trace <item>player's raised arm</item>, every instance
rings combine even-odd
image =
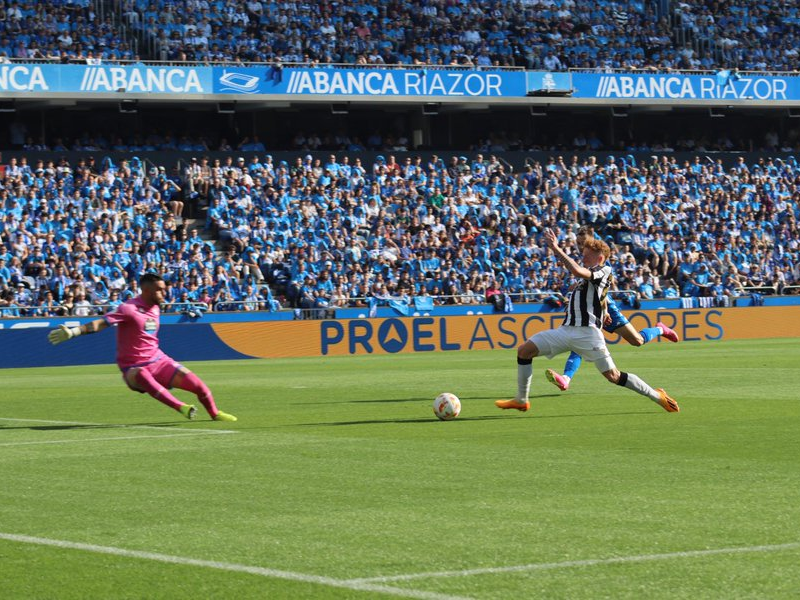
[[[102,319],[97,319],[85,324],[75,327],[68,327],[62,324],[56,329],[50,331],[48,335],[48,339],[54,346],[81,335],[95,333],[109,326],[106,320]]]
[[[556,234],[551,228],[544,231],[545,241],[552,250],[554,254],[565,266],[570,272],[574,276],[586,279],[592,279],[592,272],[587,268],[580,265],[570,257],[564,251],[558,244],[558,239]]]

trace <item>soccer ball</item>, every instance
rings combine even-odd
[[[450,420],[454,419],[459,415],[461,408],[461,404],[459,398],[453,394],[444,392],[438,395],[435,399],[433,405],[433,411],[437,418],[441,420]]]

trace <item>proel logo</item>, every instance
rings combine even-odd
[[[321,353],[326,356],[332,347],[344,342],[347,344],[349,354],[357,354],[360,347],[365,353],[372,354],[378,346],[386,353],[397,353],[407,348],[410,340],[414,352],[424,352],[440,350],[461,350],[461,344],[447,341],[447,323],[445,319],[438,319],[439,344],[433,343],[435,318],[415,318],[408,322],[390,318],[382,321],[375,329],[376,320],[354,319],[344,323],[340,321],[324,321],[321,325]]]
[[[0,67],[0,90],[5,91],[50,91],[43,73],[41,67],[35,66],[31,67],[23,65],[11,66],[5,65]]]
[[[189,68],[157,68],[143,67],[139,68],[109,67],[89,67],[85,70],[80,87],[80,91],[91,92],[114,92],[121,91],[130,93],[134,92],[147,93],[204,93],[197,71]]]
[[[518,318],[513,316],[465,318],[419,317],[408,319],[391,318],[383,320],[369,319],[354,319],[346,321],[323,321],[320,326],[320,351],[322,355],[335,354],[368,354],[385,352],[392,354],[403,351],[423,352],[503,348],[507,349],[516,347],[520,342],[539,330],[553,327],[555,323],[563,321],[563,314],[554,313],[546,319],[536,314]]]

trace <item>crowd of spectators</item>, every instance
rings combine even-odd
[[[688,68],[692,53],[676,48],[669,13],[657,13],[656,4],[637,0],[625,2],[592,2],[588,0],[399,0],[383,3],[361,0],[346,3],[324,2],[317,6],[302,0],[279,3],[248,2],[208,3],[203,0],[127,0],[125,11],[130,26],[144,34],[159,59],[166,60],[373,64],[414,64],[480,67],[514,66],[557,71],[568,67],[589,68]],[[704,56],[701,65],[712,68],[716,57]]]
[[[281,306],[318,309],[387,303],[425,296],[448,304],[479,303],[503,294],[513,301],[540,300],[556,303],[571,284],[542,240],[544,228],[556,228],[565,247],[573,252],[576,227],[586,223],[614,247],[615,288],[633,299],[707,296],[720,305],[752,288],[781,292],[800,283],[800,238],[796,224],[800,213],[800,166],[796,161],[764,158],[749,166],[743,159],[726,169],[721,160],[699,155],[683,164],[666,155],[638,163],[632,156],[603,159],[553,156],[543,163],[529,162],[521,173],[512,173],[494,154],[437,158],[378,156],[374,163],[364,164],[359,156],[330,154],[325,160],[302,155],[291,161],[274,161],[270,155],[193,161],[181,172],[160,167],[148,170],[137,157],[114,165],[110,160],[28,164],[24,157],[9,159],[0,178],[0,310],[6,316],[30,315],[95,314],[137,293],[136,280],[150,270],[166,277],[171,310],[185,310],[194,302],[218,310],[277,309]],[[205,223],[184,220],[185,203],[209,204]]]
[[[84,61],[91,63],[101,60],[133,60],[137,57],[123,36],[121,28],[111,15],[101,18],[91,0],[50,0],[43,2],[0,0],[0,58],[11,59],[40,59],[63,62]]]
[[[479,67],[525,67],[533,69],[561,70],[568,67],[589,68],[688,68],[687,54],[675,50],[669,15],[655,12],[653,4],[639,0],[624,2],[591,2],[587,0],[460,0],[398,0],[382,3],[361,0],[347,3],[324,2],[318,7],[302,0],[279,3],[247,2],[216,4],[198,0],[127,0],[125,12],[131,27],[144,33],[158,59],[171,60],[304,63],[309,64],[413,64]],[[708,58],[706,66],[713,67],[713,59]]]
[[[682,29],[701,42],[700,46],[714,49],[714,59],[710,63],[693,54],[688,54],[685,59],[693,68],[704,68],[718,66],[735,66],[743,70],[768,71],[796,71],[798,67],[798,42],[800,38],[800,9],[795,3],[765,3],[742,0],[711,1],[707,0],[676,0],[674,9],[676,28]]]
[[[593,134],[534,141],[498,131],[472,145],[470,157],[393,156],[413,149],[403,133],[374,132],[362,138],[344,133],[297,133],[287,145],[298,152],[294,161],[272,160],[266,143],[254,136],[230,141],[200,134],[157,133],[125,137],[108,132],[82,134],[71,140],[32,138],[16,120],[11,142],[24,151],[130,152],[132,157],[116,164],[109,159],[28,163],[22,154],[0,168],[0,316],[90,315],[106,311],[138,292],[136,282],[143,272],[156,271],[167,279],[169,310],[241,310],[365,306],[422,297],[453,304],[486,302],[499,297],[557,303],[571,284],[541,240],[544,228],[557,228],[565,246],[573,252],[576,227],[587,224],[614,247],[615,287],[630,302],[653,298],[704,297],[720,305],[749,290],[785,292],[800,284],[800,187],[800,167],[792,157],[726,166],[707,152],[731,150],[798,151],[798,136],[765,131],[761,140],[682,135],[613,143],[616,158],[563,158],[561,151],[609,149]],[[331,2],[284,1],[122,0],[121,19],[89,0],[0,0],[0,58],[88,62],[140,59],[127,42],[132,31],[143,37],[150,60],[441,65],[483,68],[512,66],[546,70],[627,68],[797,70],[800,9],[792,3],[759,4],[742,0],[684,0],[660,3],[571,0],[410,0]],[[497,155],[512,150],[543,150],[554,154],[543,163],[532,161],[516,174]],[[138,157],[163,149],[196,154],[179,168],[153,165]],[[627,153],[641,150],[666,153],[642,164]],[[668,154],[676,149],[697,152],[696,159],[681,164]],[[361,154],[369,150],[383,153],[369,164]],[[212,150],[232,153],[223,159],[203,157]],[[312,157],[310,151],[331,151],[326,159]]]
[[[283,2],[182,0],[122,0],[118,10],[99,16],[91,0],[55,0],[45,3],[20,0],[0,0],[0,57],[90,62],[149,59],[155,60],[296,63],[318,66],[331,63],[444,65],[481,68],[514,66],[555,71],[570,68],[599,69],[708,69],[797,70],[800,14],[793,3],[760,4],[751,0],[674,0],[670,2],[561,0],[393,0],[386,2],[356,0],[352,2],[289,0]],[[127,40],[143,40],[139,55]]]

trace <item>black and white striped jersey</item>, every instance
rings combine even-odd
[[[590,326],[602,329],[605,310],[605,301],[607,293],[612,281],[612,271],[609,265],[590,267],[591,278],[582,280],[569,294],[566,316],[562,325],[571,326]]]

